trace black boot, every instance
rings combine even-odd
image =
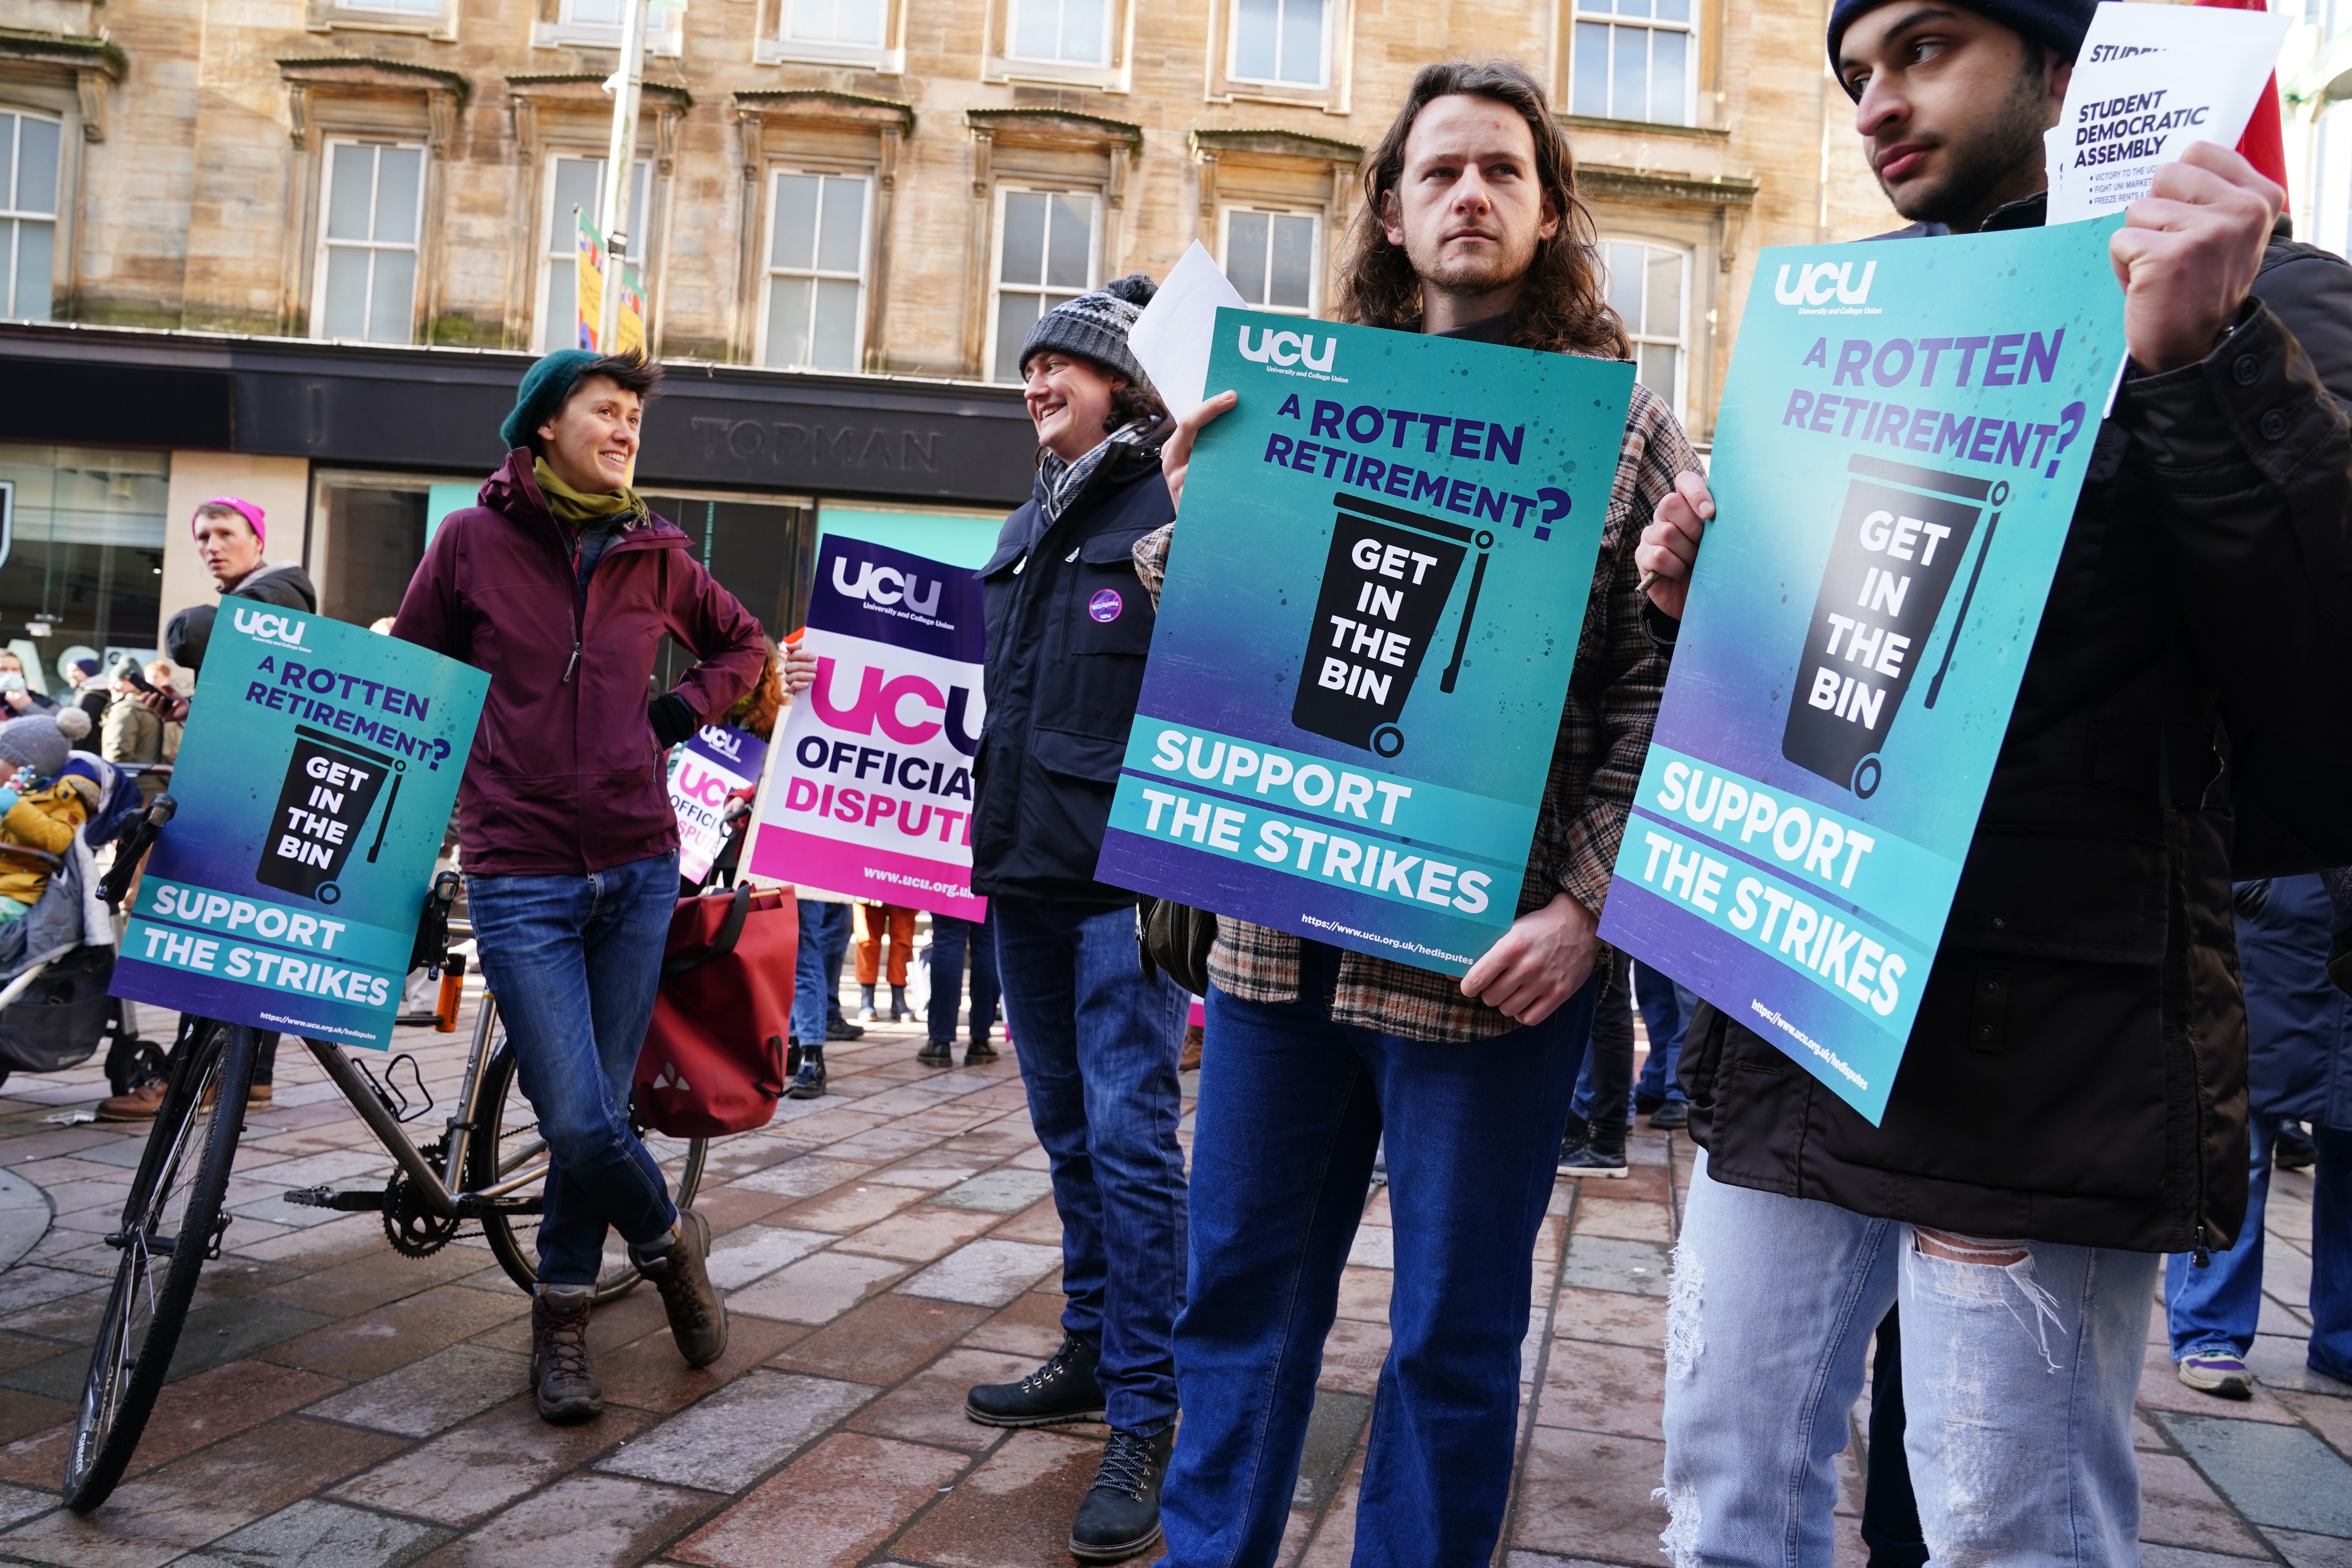
[[[572,1424],[596,1417],[604,1409],[604,1392],[590,1365],[586,1336],[594,1290],[593,1286],[541,1286],[532,1298],[530,1379],[540,1415],[551,1424]]]
[[[1017,1383],[975,1386],[967,1394],[966,1415],[977,1423],[1003,1427],[1024,1427],[1065,1422],[1100,1420],[1105,1413],[1104,1396],[1095,1375],[1101,1351],[1092,1342],[1067,1333],[1062,1346],[1044,1366]]]
[[[1077,1510],[1068,1544],[1071,1554],[1084,1562],[1116,1562],[1142,1552],[1160,1540],[1160,1496],[1175,1436],[1172,1425],[1151,1436],[1115,1429],[1108,1438],[1097,1475]]]
[[[804,1044],[802,1048],[800,1064],[786,1092],[790,1098],[800,1100],[818,1098],[825,1093],[827,1077],[823,1046]]]
[[[926,1044],[919,1049],[916,1059],[919,1065],[934,1068],[951,1068],[954,1064],[951,1042],[927,1040]]]
[[[1564,1145],[1558,1169],[1564,1174],[1619,1178],[1629,1174],[1625,1152],[1629,1125],[1625,1120],[1591,1122],[1588,1139],[1580,1149],[1571,1152]]]
[[[690,1367],[701,1368],[718,1360],[724,1352],[729,1334],[725,1308],[708,1277],[707,1261],[709,1247],[709,1223],[693,1210],[680,1210],[675,1236],[666,1252],[646,1259],[631,1255],[640,1275],[656,1285],[677,1350]]]
[[[999,1059],[999,1052],[984,1035],[975,1035],[968,1046],[963,1064],[968,1067],[993,1062]]]

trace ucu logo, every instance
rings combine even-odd
[[[732,761],[740,762],[742,733],[722,725],[709,725],[701,730],[698,738],[714,752]]]
[[[886,737],[900,745],[919,745],[940,734],[960,752],[969,757],[976,752],[979,725],[968,721],[972,692],[959,685],[943,694],[932,681],[912,673],[890,679],[883,668],[868,665],[864,669],[856,700],[845,707],[835,700],[835,661],[832,657],[820,657],[816,679],[807,694],[819,719],[831,729],[868,736],[878,727]],[[909,718],[905,706],[910,698],[921,706]]]
[[[730,778],[690,759],[681,763],[673,786],[676,792],[709,807],[717,808],[724,805],[730,794],[737,787]]]
[[[1833,296],[1842,304],[1859,306],[1866,302],[1874,275],[1875,260],[1866,262],[1859,287],[1853,286],[1852,262],[1822,261],[1803,266],[1792,284],[1790,264],[1780,266],[1775,286],[1775,297],[1781,305],[1826,305]]]
[[[292,616],[239,607],[235,611],[233,620],[236,630],[286,647],[299,649],[303,647],[304,624]]]
[[[919,580],[908,574],[868,562],[860,562],[855,584],[846,580],[847,557],[835,556],[833,585],[842,595],[885,607],[901,605],[914,613],[928,616],[937,614],[944,582],[935,579],[929,586],[928,597],[918,597]]]
[[[1240,328],[1239,350],[1247,360],[1284,366],[1301,364],[1311,370],[1329,374],[1336,355],[1337,336],[1324,338],[1319,360],[1313,355],[1314,342],[1312,336],[1286,331],[1259,330],[1256,348],[1251,346],[1251,328],[1245,324]]]

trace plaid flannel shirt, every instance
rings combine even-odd
[[[1676,419],[1659,396],[1634,384],[1599,552],[1517,910],[1524,915],[1563,891],[1597,914],[1604,903],[1630,805],[1651,739],[1672,644],[1654,632],[1633,557],[1640,534],[1680,473],[1698,468],[1697,459]],[[1334,1021],[1420,1040],[1457,1044],[1492,1037],[1515,1027],[1499,1011],[1462,994],[1456,977],[1349,951],[1342,955],[1332,1007]],[[1298,1000],[1301,939],[1281,931],[1225,918],[1210,957],[1210,975],[1217,985],[1237,997],[1267,1004]],[[1134,553],[1139,574],[1157,601],[1175,523],[1139,540]]]

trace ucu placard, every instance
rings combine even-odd
[[[977,920],[985,905],[970,892],[971,764],[982,722],[983,623],[980,585],[972,571],[859,539],[829,534],[821,542],[804,647],[817,657],[816,681],[794,703],[780,737],[751,855],[753,873],[815,889]]]

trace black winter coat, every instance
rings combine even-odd
[[[1174,518],[1155,445],[1116,448],[1051,527],[1034,498],[1010,516],[984,568],[986,718],[976,766],[972,886],[979,893],[1054,899],[1107,909],[1135,900],[1133,894],[1095,880],[1115,786],[1139,698],[1156,613],[1131,559],[1135,542]]]
[[[1680,1059],[1693,1130],[1715,1180],[1970,1234],[2153,1252],[2227,1247],[2243,1220],[2247,1177],[2246,1025],[2231,926],[2231,817],[2214,787],[2231,739],[2291,742],[2306,783],[2332,789],[2352,757],[2352,266],[2309,247],[2277,245],[2231,335],[2200,363],[2129,381],[2103,425],[1908,1047],[1878,1129],[1754,1032],[1703,1006]],[[1990,227],[2039,226],[2039,197],[1998,213]],[[2337,798],[2312,818],[2352,820],[2352,801]]]

